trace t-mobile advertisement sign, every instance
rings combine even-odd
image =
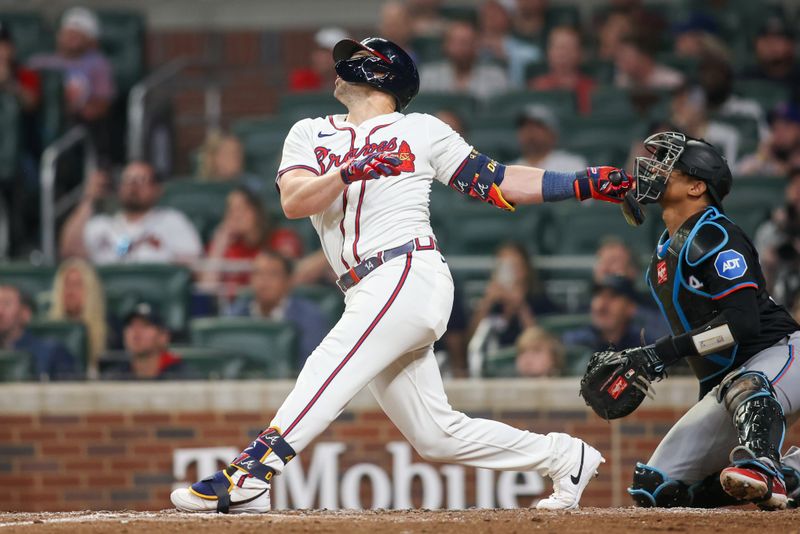
[[[472,505],[481,508],[516,508],[519,502],[527,503],[542,496],[545,487],[542,479],[537,473],[499,472],[482,469],[475,469],[474,491],[467,492],[468,468],[455,465],[418,463],[413,462],[409,443],[398,441],[386,443],[388,469],[373,463],[359,463],[342,470],[340,460],[347,447],[343,442],[321,442],[303,452],[311,458],[306,470],[298,460],[289,463],[282,475],[274,478],[272,484],[272,509],[299,509],[316,507],[330,509],[359,509],[366,508],[403,509],[413,507],[412,491],[421,491],[421,507],[429,509],[462,509]],[[198,479],[209,476],[239,453],[239,449],[231,447],[176,449],[173,454],[173,471],[176,482],[174,487],[182,487],[194,481],[186,480],[189,467],[196,465]],[[361,503],[361,491],[363,482],[369,484],[372,497],[371,502]],[[474,495],[474,502],[467,503],[468,494]]]

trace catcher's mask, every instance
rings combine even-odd
[[[634,177],[636,181],[636,201],[642,204],[656,203],[666,189],[668,179],[675,165],[685,149],[687,139],[685,135],[677,132],[662,132],[649,136],[644,142],[645,147],[653,156],[636,157],[634,171]]]

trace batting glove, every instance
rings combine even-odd
[[[345,162],[340,170],[341,179],[346,184],[350,184],[355,181],[378,179],[387,176],[395,176],[401,173],[399,167],[402,163],[398,156],[383,152],[370,155],[360,159],[351,159]]]
[[[621,203],[626,193],[634,187],[634,180],[622,169],[609,166],[601,166],[599,167],[587,167],[585,174],[579,172],[574,183],[575,195],[581,201],[591,198],[613,203]]]

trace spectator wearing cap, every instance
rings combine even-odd
[[[481,4],[479,15],[479,54],[482,60],[486,60],[506,65],[510,83],[515,89],[524,87],[526,80],[526,69],[529,64],[542,61],[542,50],[538,43],[532,43],[512,35],[512,14],[507,2],[499,0],[487,0]]]
[[[72,7],[63,14],[57,38],[57,49],[55,53],[36,55],[29,61],[29,66],[34,69],[46,69],[62,71],[65,77],[65,93],[68,114],[79,122],[94,124],[106,117],[116,92],[112,67],[109,61],[99,48],[100,26],[99,20],[94,12],[84,7]]]
[[[743,78],[775,82],[782,84],[792,92],[792,100],[796,103],[800,103],[800,67],[795,58],[795,45],[794,36],[788,22],[781,17],[771,16],[765,20],[755,40],[756,65],[744,72]]]
[[[634,321],[637,294],[631,281],[623,276],[610,275],[595,284],[590,309],[590,325],[564,332],[561,339],[567,347],[585,347],[595,351],[601,351],[613,347],[616,351],[641,346],[640,331]]]
[[[48,380],[61,380],[78,378],[78,369],[75,358],[62,344],[53,340],[36,337],[27,329],[33,315],[34,306],[31,298],[14,286],[6,285],[0,285],[0,349],[27,352],[33,357],[33,371],[37,379]]]
[[[558,89],[572,91],[575,95],[579,112],[583,114],[589,114],[591,110],[591,94],[597,83],[590,77],[581,72],[580,67],[582,59],[581,40],[579,32],[571,26],[560,26],[553,29],[548,36],[547,55],[548,71],[530,81],[530,88],[537,90],[554,90]]]
[[[309,66],[295,69],[289,74],[289,92],[297,92],[333,90],[336,76],[332,54],[333,47],[338,42],[349,37],[345,31],[336,27],[326,27],[317,31],[314,36],[314,45],[309,54]]]
[[[241,297],[228,309],[228,316],[245,316],[287,321],[296,328],[299,338],[298,368],[302,366],[307,358],[327,334],[330,328],[327,320],[317,305],[310,300],[291,294],[292,265],[289,260],[277,253],[263,250],[253,261],[251,275],[252,297]]]
[[[786,175],[792,165],[792,161],[800,152],[800,107],[790,103],[784,103],[777,106],[769,115],[770,132],[767,138],[760,143],[756,152],[743,158],[738,167],[738,175],[772,175],[781,176]]]
[[[654,53],[646,41],[639,37],[626,37],[619,43],[614,60],[616,70],[614,83],[618,88],[627,89],[675,89],[684,83],[684,76],[676,70],[661,64],[655,60]]]
[[[524,108],[517,120],[517,136],[521,157],[511,164],[533,166],[550,169],[561,172],[573,171],[587,166],[586,160],[580,155],[556,148],[559,140],[560,127],[555,114],[546,107],[541,105],[529,105]]]
[[[131,313],[125,318],[123,336],[125,355],[124,361],[112,361],[110,365],[104,365],[101,374],[101,378],[115,380],[177,380],[199,378],[192,370],[188,368],[180,357],[169,350],[170,334],[157,310],[150,303],[142,302],[135,306]]]
[[[468,21],[456,20],[449,24],[445,34],[443,46],[445,58],[441,61],[422,66],[420,73],[420,92],[468,94],[480,99],[485,99],[503,93],[509,89],[509,81],[505,70],[499,66],[480,60],[476,27]]]
[[[120,210],[114,214],[94,214],[95,204],[103,195],[105,176],[99,173],[92,176],[84,189],[84,196],[65,223],[61,237],[61,257],[82,257],[97,265],[124,263],[189,263],[199,258],[202,252],[202,244],[196,229],[184,214],[172,208],[156,206],[163,190],[152,167],[145,162],[131,162],[123,170],[117,193]]]
[[[0,92],[8,92],[15,95],[26,112],[33,112],[38,106],[41,95],[41,83],[38,73],[20,64],[16,56],[16,51],[10,31],[4,23],[0,22]]]
[[[718,36],[719,30],[718,25],[714,18],[704,13],[692,13],[685,19],[674,25],[673,32],[674,36],[673,45],[673,51],[679,57],[701,59],[710,54],[728,53]]]

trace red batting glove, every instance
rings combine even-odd
[[[348,185],[355,181],[378,179],[385,176],[395,176],[400,174],[399,167],[402,163],[399,157],[390,153],[383,152],[370,155],[360,159],[352,159],[345,161],[340,171],[341,178],[344,183]]]
[[[582,201],[591,198],[613,203],[621,203],[626,193],[634,187],[635,181],[622,169],[609,166],[601,166],[599,167],[588,167],[585,174],[577,173],[574,187],[576,198]]]

